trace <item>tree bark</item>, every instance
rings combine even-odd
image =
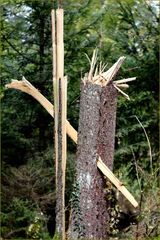
[[[61,92],[66,90],[61,88],[64,87],[64,81],[66,81],[66,77],[65,79],[59,79],[59,104],[58,123],[59,127],[58,128],[58,156],[57,173],[57,177],[56,182],[57,180],[56,197],[56,229],[57,233],[60,238],[61,239],[65,239],[65,198],[64,200],[65,194],[65,179],[66,159],[66,131],[64,131],[64,127],[66,120],[66,112],[63,105],[62,105],[64,94]],[[63,115],[65,115],[65,120],[63,116]],[[65,164],[64,161],[64,157],[65,159]]]
[[[117,97],[117,92],[112,83],[104,87],[88,82],[86,84],[82,83],[81,88],[80,113],[78,137],[77,161],[76,166],[76,180],[72,200],[72,212],[69,233],[69,238],[74,240],[83,238],[88,240],[89,239],[107,239],[107,232],[109,217],[107,209],[107,202],[104,190],[104,180],[102,175],[95,164],[99,155],[106,165],[112,169],[113,163],[115,128]]]

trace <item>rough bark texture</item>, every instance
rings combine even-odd
[[[117,90],[116,90],[111,81],[111,83],[107,85],[108,86],[102,88],[100,106],[100,113],[99,126],[98,145],[97,151],[103,162],[112,170],[113,166],[114,149],[115,139],[116,118],[117,98]]]
[[[77,174],[75,188],[72,200],[72,214],[69,235],[71,239],[98,239],[96,240],[107,239],[107,225],[109,218],[107,207],[107,203],[104,191],[104,187],[103,176],[97,168],[96,161],[99,154],[103,161],[111,168],[113,164],[114,142],[115,127],[116,105],[117,93],[111,82],[110,86],[102,87],[88,82],[84,85],[82,82],[81,93],[79,127],[78,136],[78,140],[77,163],[76,168]]]
[[[57,179],[56,198],[56,230],[59,235],[60,238],[63,239],[63,232],[65,228],[65,222],[64,224],[65,218],[64,220],[65,213],[65,209],[64,194],[64,190],[63,177],[65,173],[63,171],[62,164],[62,108],[61,89],[61,78],[59,81],[59,106],[58,125],[58,154]]]

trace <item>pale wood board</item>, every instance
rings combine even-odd
[[[52,44],[53,68],[53,84],[54,102],[54,136],[55,154],[55,172],[56,188],[57,190],[57,183],[58,165],[58,121],[59,103],[59,96],[58,98],[59,91],[59,87],[57,79],[57,54],[56,37],[56,23],[55,14],[56,14],[55,10],[53,10],[51,11],[52,29]]]
[[[134,77],[130,78],[124,79],[113,81],[113,83],[119,84],[129,82],[137,80],[136,79],[136,77]]]

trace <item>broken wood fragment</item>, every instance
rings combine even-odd
[[[113,80],[118,72],[122,64],[125,59],[125,57],[120,57],[117,61],[110,69],[105,72],[103,72],[103,73],[93,77],[93,82],[97,84],[99,84],[103,86],[107,86],[105,85],[109,84],[110,81],[114,81]]]
[[[47,111],[53,118],[54,115],[54,108],[52,104],[52,103],[49,102],[39,91],[39,90],[34,87],[29,81],[25,80],[20,81],[12,79],[11,83],[5,85],[6,88],[10,88],[19,90],[26,93],[30,95],[38,101]]]
[[[129,88],[129,85],[127,84],[114,84],[119,88]]]
[[[119,91],[125,98],[126,96],[126,99],[130,100],[129,96],[125,93],[115,84],[112,85],[117,89],[118,93]]]
[[[130,78],[124,79],[113,81],[113,83],[119,84],[128,82],[133,81],[137,80],[136,79],[136,77],[134,77]]]
[[[22,81],[16,80],[12,80],[12,82],[4,86],[9,89],[14,89],[19,90],[26,93],[30,95],[38,101],[46,110],[54,119],[54,107],[52,103],[45,97],[39,92],[39,90],[34,87],[29,81],[25,80],[20,80]],[[66,120],[66,124],[67,132],[68,136],[76,143],[77,143],[77,132],[68,121],[69,120]]]
[[[51,12],[52,30],[52,55],[53,61],[52,59],[53,69],[53,90],[54,108],[54,140],[55,158],[55,174],[56,190],[57,188],[57,184],[58,166],[58,112],[59,100],[58,96],[59,86],[57,80],[57,53],[56,48],[57,50],[56,43],[56,25],[55,10],[52,10]]]

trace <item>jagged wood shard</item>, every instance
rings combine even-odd
[[[38,101],[47,111],[53,118],[54,116],[54,109],[52,103],[51,103],[38,91],[39,90],[35,88],[29,81],[25,80],[20,81],[12,79],[11,83],[5,85],[6,88],[16,89],[26,93],[30,95]]]
[[[124,79],[113,81],[113,83],[119,84],[129,82],[137,80],[136,79],[136,77],[134,77],[130,78]]]
[[[112,85],[117,89],[118,93],[119,92],[129,100],[130,100],[129,96],[125,93],[115,84]]]
[[[127,84],[113,84],[120,88],[129,88],[129,85]]]
[[[99,84],[103,86],[105,86],[112,80],[113,82],[113,77],[114,79],[117,73],[118,73],[119,69],[120,68],[122,64],[125,59],[125,57],[120,57],[116,63],[108,70],[105,72],[93,77],[93,82],[97,84]]]
[[[20,81],[18,80],[12,80],[12,82],[4,86],[9,89],[14,89],[19,90],[26,93],[30,95],[38,101],[46,110],[54,119],[54,107],[52,103],[37,90],[29,81],[25,80]],[[66,120],[66,124],[67,132],[68,136],[76,143],[77,143],[77,132],[68,121],[69,120]]]

